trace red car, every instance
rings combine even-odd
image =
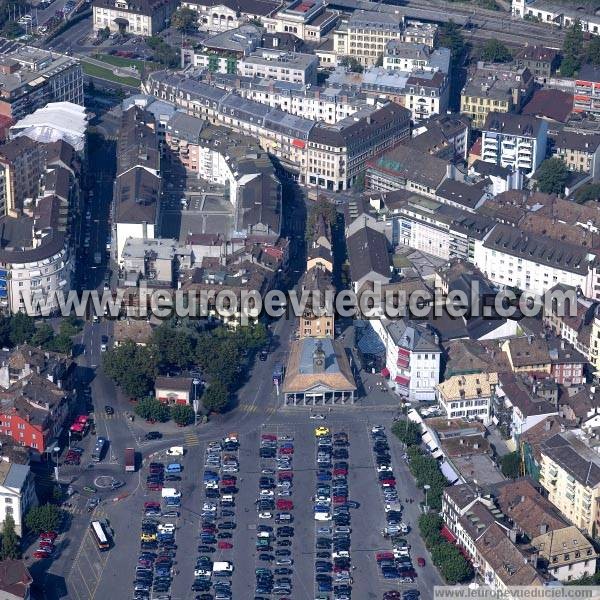
[[[393,552],[389,552],[385,551],[386,552],[377,552],[376,557],[377,562],[379,562],[383,560],[394,560],[394,556]]]
[[[40,550],[38,550],[33,553],[33,557],[39,559],[41,559],[50,558],[51,554],[52,553]]]
[[[418,557],[417,559],[417,563],[419,567],[425,567],[425,565],[426,563],[424,558],[422,557]]]
[[[388,486],[392,487],[396,485],[396,480],[394,479],[385,479],[380,482],[382,486]]]
[[[294,453],[294,449],[290,447],[279,448],[279,453],[283,455],[293,455]]]
[[[275,441],[277,440],[277,436],[273,434],[262,434],[261,437],[262,440],[269,441]]]
[[[347,472],[348,473],[347,469],[334,469],[333,474],[334,477],[341,476],[347,476]]]
[[[152,482],[147,484],[147,489],[151,491],[159,491],[162,489],[162,485],[158,483]]]
[[[333,500],[334,504],[342,504],[346,503],[347,499],[347,497],[343,496],[333,496]]]
[[[277,510],[285,510],[285,511],[294,509],[293,508],[293,502],[290,500],[278,499],[276,502],[276,506]]]
[[[291,471],[280,471],[278,474],[278,480],[281,481],[289,481],[293,479],[293,472]]]
[[[44,539],[48,539],[52,541],[54,541],[57,537],[58,536],[57,532],[53,531],[45,531],[47,532],[43,532],[40,534],[40,538]]]
[[[144,505],[144,509],[155,508],[156,508],[160,509],[160,505],[161,506],[159,502],[149,501],[151,502],[145,502]]]
[[[217,545],[218,549],[231,549],[233,548],[233,544],[229,542],[221,541],[219,541]]]
[[[235,486],[236,482],[236,478],[234,477],[229,477],[227,478],[222,480],[221,485],[224,486]]]

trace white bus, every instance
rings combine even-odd
[[[109,549],[110,545],[105,526],[101,521],[91,521],[90,526],[91,532],[99,550],[104,551]]]

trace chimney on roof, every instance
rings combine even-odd
[[[544,427],[545,431],[550,431],[552,423],[553,422],[549,419],[548,418],[545,422]]]
[[[545,523],[541,523],[540,526],[540,534],[542,535],[547,533],[548,529],[548,525]]]
[[[516,542],[517,532],[515,528],[513,528],[508,532],[508,536],[512,543],[515,544],[516,544]]]

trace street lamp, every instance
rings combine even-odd
[[[58,458],[58,454],[61,450],[60,447],[56,446],[52,449],[53,457],[55,453],[56,455],[55,459],[54,457],[55,464],[55,468],[54,466],[55,472],[55,478],[58,483],[59,479],[59,473]]]
[[[426,484],[424,485],[425,497],[425,511],[428,512],[427,494],[428,490],[432,487],[428,484]]]
[[[193,405],[194,413],[194,424],[196,427],[197,423],[198,413],[199,407],[199,403],[197,393],[197,387],[200,383],[200,381],[197,377],[193,379],[194,393]]]

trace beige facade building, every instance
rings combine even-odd
[[[108,27],[111,32],[127,33],[145,37],[154,35],[163,29],[175,8],[176,3],[171,0],[93,0],[93,29],[95,33]]]

